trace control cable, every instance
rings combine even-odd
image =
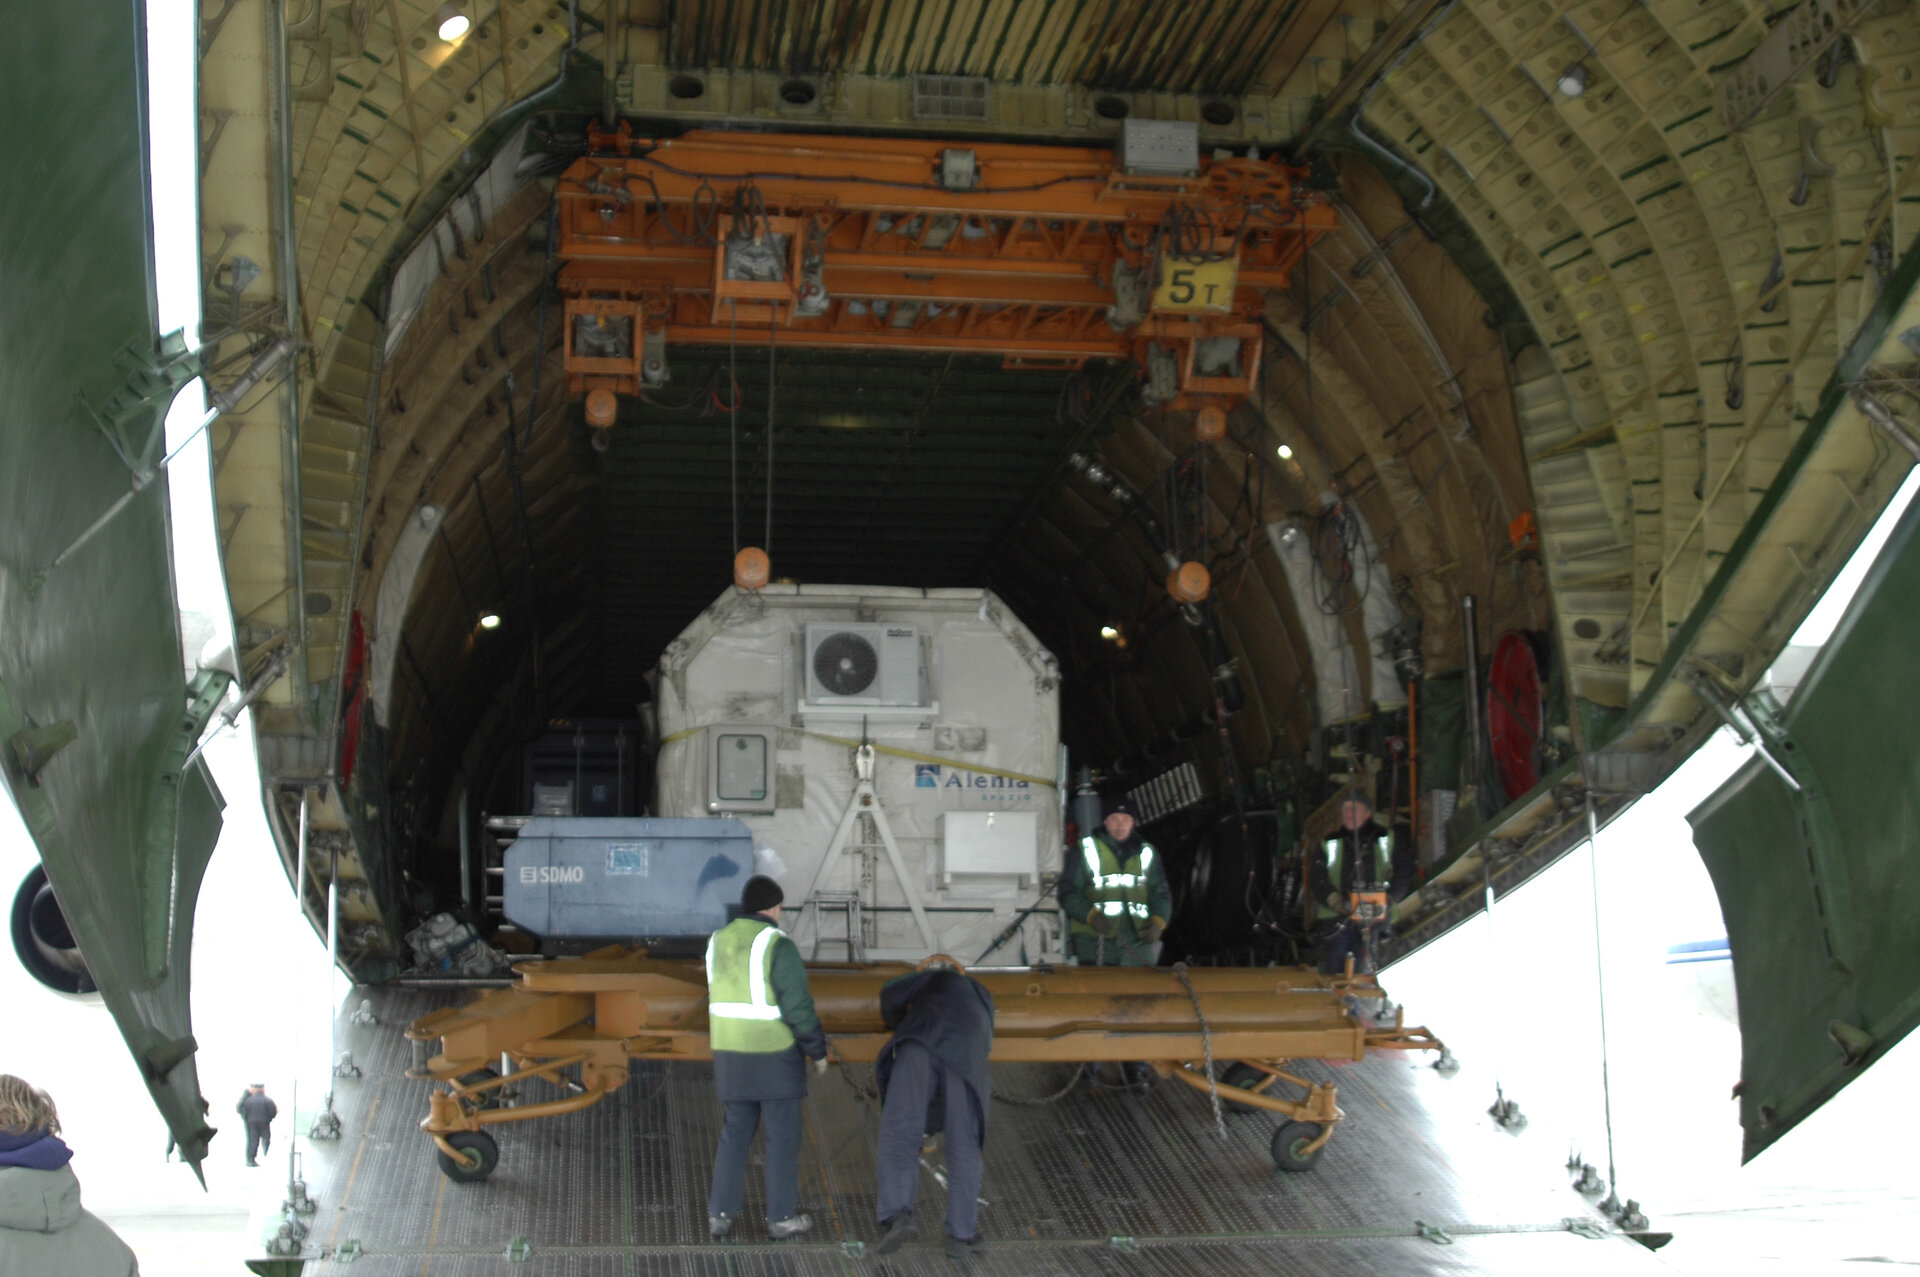
[[[731,510],[733,552],[736,557],[740,550],[738,473],[738,410],[741,398],[737,376],[737,351],[736,338],[737,304],[729,303],[729,362],[728,369],[733,391],[728,408],[729,420],[730,468],[730,506]]]
[[[1613,1130],[1611,1122],[1611,1102],[1601,932],[1601,922],[1597,866],[1597,820],[1590,788],[1585,795],[1594,924],[1594,944],[1601,1052],[1600,1058],[1603,1096],[1603,1110],[1608,1149],[1608,1202],[1618,1205],[1618,1180],[1615,1159]]]

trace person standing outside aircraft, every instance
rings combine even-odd
[[[882,1019],[893,1035],[876,1059],[876,1081],[883,1099],[877,1158],[877,1216],[885,1231],[875,1250],[883,1255],[897,1250],[914,1229],[912,1209],[918,1193],[920,1152],[923,1136],[944,1129],[947,1164],[947,1254],[955,1259],[986,1250],[977,1228],[978,1196],[983,1168],[982,1150],[991,1088],[988,1064],[993,1035],[994,1005],[985,986],[942,963],[889,981],[881,990]]]
[[[826,1070],[826,1039],[812,1001],[805,968],[796,946],[779,929],[783,892],[772,879],[755,874],[743,887],[740,916],[712,935],[706,953],[709,1029],[717,1093],[725,1108],[709,1198],[710,1236],[729,1236],[743,1204],[748,1153],[756,1129],[765,1121],[765,1175],[768,1234],[775,1240],[806,1234],[813,1226],[809,1216],[798,1211],[798,1159],[804,1099],[807,1093],[806,1059],[818,1074]]]
[[[277,1105],[264,1093],[264,1084],[250,1084],[236,1107],[236,1112],[243,1118],[247,1131],[246,1164],[249,1168],[257,1166],[256,1151],[263,1156],[268,1150],[271,1136],[270,1125],[277,1115]]]
[[[1059,899],[1069,916],[1074,953],[1086,965],[1152,965],[1154,944],[1160,940],[1173,908],[1162,858],[1154,847],[1137,836],[1137,811],[1128,800],[1112,803],[1101,827],[1080,840],[1078,857],[1068,855]]]
[[[51,1097],[18,1077],[0,1074],[0,1277],[138,1277],[137,1259],[131,1250],[108,1226],[81,1206],[79,1184],[69,1164],[73,1153],[59,1137],[60,1121]]]

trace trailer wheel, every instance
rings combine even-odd
[[[1272,1082],[1271,1074],[1244,1062],[1233,1062],[1221,1074],[1219,1080],[1221,1084],[1262,1093]],[[1264,1111],[1253,1105],[1223,1097],[1220,1103],[1226,1111],[1238,1114],[1254,1113]]]
[[[492,1136],[483,1131],[459,1131],[449,1135],[446,1141],[462,1154],[461,1159],[457,1159],[436,1148],[437,1162],[443,1174],[457,1182],[478,1182],[487,1179],[498,1165],[499,1151],[497,1143]]]
[[[1293,1172],[1302,1172],[1312,1169],[1325,1145],[1309,1153],[1302,1151],[1322,1134],[1323,1127],[1316,1123],[1289,1121],[1279,1125],[1274,1132],[1271,1145],[1271,1153],[1277,1169]]]

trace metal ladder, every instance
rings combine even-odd
[[[821,902],[831,907],[836,898],[858,892],[822,891],[821,883],[847,850],[863,850],[869,846],[864,832],[858,841],[853,834],[861,816],[867,817],[880,838],[880,846],[901,889],[927,952],[939,951],[939,939],[920,900],[886,816],[878,800],[874,782],[875,750],[870,742],[863,742],[854,752],[856,782],[845,809],[803,899],[803,908]],[[816,952],[820,935],[819,914],[808,909],[806,916],[813,926]],[[850,932],[854,922],[849,918]]]
[[[858,891],[844,891],[817,891],[807,898],[806,903],[813,919],[814,931],[810,960],[817,960],[823,941],[833,944],[845,943],[847,962],[864,961],[864,939],[863,902]],[[844,922],[844,941],[836,937],[829,940],[825,935],[826,915],[839,912]]]

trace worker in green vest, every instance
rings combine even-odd
[[[1393,839],[1374,822],[1372,804],[1357,786],[1344,795],[1339,809],[1340,825],[1319,845],[1318,854],[1308,853],[1308,872],[1313,915],[1322,938],[1321,969],[1332,974],[1342,971],[1349,956],[1354,959],[1356,971],[1365,975],[1376,970],[1378,949],[1387,936],[1389,883],[1393,872]]]
[[[1081,839],[1077,853],[1066,856],[1059,897],[1069,918],[1074,953],[1083,965],[1151,965],[1171,912],[1171,896],[1162,859],[1154,847],[1137,836],[1137,811],[1128,800],[1111,803],[1101,827]]]
[[[709,1028],[717,1095],[725,1106],[709,1201],[709,1233],[716,1238],[729,1235],[743,1204],[748,1151],[757,1128],[764,1118],[766,1210],[769,1236],[775,1240],[806,1234],[813,1226],[809,1216],[798,1211],[798,1156],[802,1127],[802,1102],[807,1094],[806,1060],[818,1074],[826,1070],[826,1039],[810,993],[805,967],[795,944],[779,930],[783,892],[771,878],[755,875],[744,884],[740,916],[712,935],[706,952]]]

